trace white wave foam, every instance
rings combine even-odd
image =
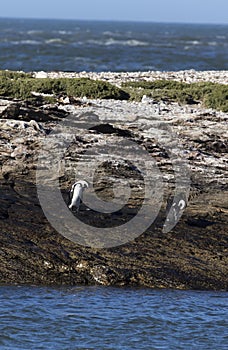
[[[202,43],[200,41],[196,40],[191,40],[193,41],[189,41],[186,43],[193,45],[199,45]]]
[[[211,41],[213,42],[208,42],[208,45],[211,46],[217,46],[218,43],[215,41]]]
[[[216,39],[226,39],[226,36],[224,35],[218,35],[217,34]]]
[[[62,44],[65,43],[61,38],[53,38],[45,40],[46,45],[47,44],[58,43]]]
[[[18,41],[11,41],[11,44],[16,45],[39,45],[40,43],[39,41],[33,40],[22,40]]]
[[[59,30],[58,33],[58,34],[63,35],[71,35],[72,33],[72,31]]]
[[[104,31],[102,34],[105,36],[119,36],[120,34],[116,32],[108,31]]]
[[[42,34],[44,32],[41,30],[31,30],[27,31],[27,34],[30,35],[38,34]]]
[[[141,41],[133,39],[127,40],[118,40],[111,38],[110,39],[104,40],[88,40],[88,43],[91,44],[109,46],[115,45],[128,46],[148,46],[148,43],[146,42]]]

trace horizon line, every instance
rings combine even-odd
[[[12,19],[21,20],[47,20],[68,21],[72,21],[93,22],[105,22],[130,23],[134,23],[163,24],[180,24],[185,25],[183,24],[190,25],[228,25],[228,23],[220,22],[202,22],[198,21],[194,22],[188,21],[190,22],[180,21],[168,21],[162,20],[158,21],[152,20],[146,20],[126,19],[94,19],[66,18],[61,18],[55,17],[57,18],[41,17],[18,17],[14,16],[12,17],[4,16],[0,15],[0,19],[4,19],[8,20]]]

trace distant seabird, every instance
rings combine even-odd
[[[71,209],[75,206],[78,213],[79,209],[82,199],[84,190],[89,187],[88,183],[86,181],[82,180],[75,182],[72,186],[70,192],[70,202],[69,209]]]

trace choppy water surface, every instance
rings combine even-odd
[[[116,71],[181,70],[185,69],[208,70],[228,70],[228,25],[169,24],[149,23],[117,22],[82,21],[64,20],[0,19],[0,69],[8,69],[30,71],[37,70],[54,71],[52,70],[69,71]]]
[[[55,288],[37,287],[18,287],[0,287],[0,304],[1,312],[0,335],[0,350],[13,349],[55,349],[124,350],[141,349],[145,350],[162,349],[228,349],[228,307],[227,292],[207,292],[137,289],[90,287]]]

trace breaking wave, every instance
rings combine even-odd
[[[133,39],[125,40],[118,40],[111,38],[110,38],[106,40],[88,40],[88,43],[96,45],[109,46],[113,45],[128,46],[147,46],[150,44],[147,42],[141,41]]]

